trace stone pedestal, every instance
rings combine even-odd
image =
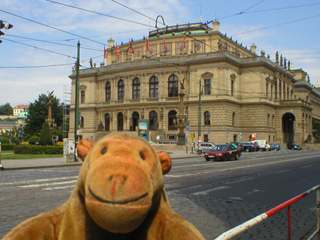
[[[178,140],[177,145],[180,146],[185,146],[186,142],[186,140],[185,133],[180,133],[176,136],[178,136]]]

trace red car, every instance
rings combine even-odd
[[[206,153],[205,152],[204,159],[205,157],[206,161],[213,160],[211,161],[219,160],[223,160],[225,161],[230,159],[233,158],[236,160],[237,160],[240,158],[241,154],[241,150],[230,144],[225,144],[223,145],[217,145],[211,150]]]

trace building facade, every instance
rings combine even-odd
[[[197,142],[200,135],[202,140],[218,143],[232,141],[247,142],[254,136],[259,139],[282,143],[292,141],[303,143],[306,139],[312,140],[312,118],[320,119],[320,90],[313,87],[306,72],[292,66],[288,60],[277,53],[274,61],[262,51],[258,55],[254,45],[249,49],[219,32],[219,22],[212,22],[212,27],[201,23],[174,26],[149,32],[149,37],[134,41],[119,46],[110,38],[107,53],[107,64],[101,63],[98,68],[94,63],[90,69],[80,69],[79,74],[79,110],[81,118],[78,134],[80,138],[91,138],[98,139],[111,132],[122,131],[137,131],[139,120],[149,120],[149,140],[156,142],[162,140],[177,140],[179,121],[183,114],[187,122],[187,142]],[[75,69],[70,76],[72,80],[72,102],[70,116],[70,127],[69,138],[74,136],[75,93],[76,73]]]

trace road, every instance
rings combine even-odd
[[[266,211],[320,183],[319,173],[320,169],[320,153],[308,151],[288,151],[284,150],[277,152],[267,152],[243,153],[239,161],[215,162],[205,161],[203,157],[196,154],[194,158],[174,159],[172,170],[165,177],[165,185],[173,209],[198,227],[207,239],[213,239],[223,232],[257,215]],[[4,236],[11,228],[27,218],[59,206],[67,200],[71,193],[79,171],[79,167],[37,169],[0,172],[0,223],[0,238]],[[302,237],[311,232],[316,220],[315,205],[315,193],[298,203],[293,205],[293,239],[305,239]],[[233,239],[286,239],[287,220],[285,212],[278,214],[235,238]]]

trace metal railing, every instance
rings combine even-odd
[[[223,233],[214,240],[228,240],[236,236],[254,226],[284,209],[288,207],[288,240],[292,240],[292,236],[291,205],[296,202],[307,196],[311,193],[317,191],[317,222],[316,231],[307,239],[310,240],[317,236],[317,239],[320,240],[320,185],[318,185],[297,196],[281,204],[276,207],[249,220]]]

